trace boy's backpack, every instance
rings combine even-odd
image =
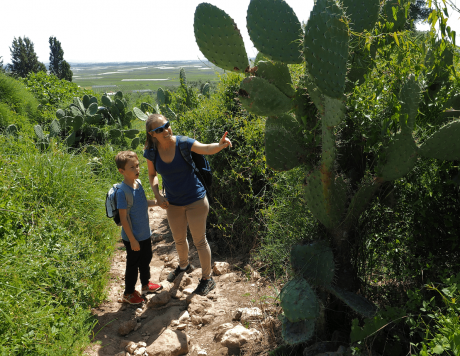
[[[206,158],[203,155],[190,151],[187,144],[188,137],[184,136],[176,135],[177,139],[179,139],[179,148],[182,156],[187,163],[191,166],[195,173],[198,178],[205,188],[209,203],[213,202],[212,201],[212,181],[213,179],[210,165]],[[155,166],[156,151],[154,151],[153,162]],[[156,171],[156,165],[155,168]]]
[[[127,213],[129,224],[130,222],[129,213],[131,208],[133,205],[133,196],[132,192],[127,185],[123,182],[115,184],[111,187],[106,196],[106,213],[107,217],[112,218],[117,225],[117,226],[121,226],[119,211],[117,208],[117,203],[116,194],[118,189],[122,189],[125,195],[127,202]],[[140,179],[135,180],[141,185]]]

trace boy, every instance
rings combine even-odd
[[[135,287],[139,273],[142,286],[142,294],[144,294],[162,289],[161,285],[150,282],[150,263],[152,259],[152,251],[151,232],[149,224],[148,207],[157,205],[154,200],[147,200],[143,188],[138,179],[139,175],[139,161],[136,153],[129,151],[122,151],[116,155],[115,160],[118,170],[124,176],[123,184],[132,191],[133,199],[133,203],[128,216],[127,211],[127,201],[123,189],[118,189],[116,193],[117,202],[122,228],[122,239],[127,251],[125,278],[125,289],[122,301],[132,304],[141,304],[144,300],[135,289]]]

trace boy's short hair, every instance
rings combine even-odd
[[[115,157],[115,161],[118,169],[124,169],[126,165],[126,164],[129,160],[136,159],[138,160],[138,157],[136,153],[132,151],[120,151]]]

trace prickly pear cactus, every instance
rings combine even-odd
[[[309,171],[303,182],[307,207],[325,228],[326,234],[310,245],[292,246],[291,263],[296,277],[284,286],[280,296],[284,312],[282,334],[287,343],[294,344],[307,341],[313,334],[322,305],[317,294],[319,290],[327,291],[354,311],[371,318],[378,310],[371,302],[349,290],[347,268],[350,264],[348,234],[383,183],[401,178],[411,171],[420,156],[454,161],[460,159],[460,121],[451,121],[419,145],[412,135],[419,111],[423,88],[415,76],[410,76],[402,82],[400,95],[399,132],[383,140],[372,175],[351,184],[351,179],[339,165],[341,143],[339,133],[347,118],[346,95],[365,80],[367,74],[373,69],[378,42],[365,43],[356,33],[368,33],[376,29],[384,35],[401,30],[405,24],[409,1],[387,0],[381,9],[380,0],[316,0],[304,32],[292,8],[283,0],[251,0],[247,12],[247,26],[250,37],[259,52],[252,68],[248,67],[248,60],[238,27],[227,13],[210,4],[202,3],[196,9],[194,21],[195,36],[198,46],[206,58],[221,68],[245,74],[238,93],[239,99],[246,110],[259,115],[267,116],[265,134],[267,165],[277,170],[288,170],[303,164]],[[293,86],[287,64],[305,63],[306,74],[297,87]],[[449,104],[449,120],[455,118],[455,106],[460,107],[454,96]],[[439,71],[439,80],[446,81],[446,71]],[[304,134],[306,130],[315,132],[307,141]],[[376,25],[379,18],[386,19],[384,25]],[[446,62],[450,59],[449,52],[445,52]],[[435,88],[428,92],[432,99]],[[426,62],[433,63],[429,56]],[[341,274],[347,278],[337,278]]]

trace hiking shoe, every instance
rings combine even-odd
[[[158,291],[162,289],[163,287],[162,285],[151,283],[153,282],[149,282],[148,285],[142,286],[142,295],[149,293]]]
[[[193,293],[196,294],[203,296],[206,296],[209,292],[215,288],[216,284],[212,277],[208,278],[210,279],[204,280],[205,279],[200,279],[200,281],[196,289],[195,289]]]
[[[122,301],[133,305],[140,304],[145,301],[144,300],[140,295],[139,292],[135,291],[132,293],[127,295],[123,295],[123,297]]]
[[[188,273],[186,274],[193,272],[195,268],[193,265],[189,264],[186,268],[185,270],[181,269],[179,265],[176,268],[176,269],[167,276],[167,281],[169,282],[173,282],[178,275],[183,272]]]

